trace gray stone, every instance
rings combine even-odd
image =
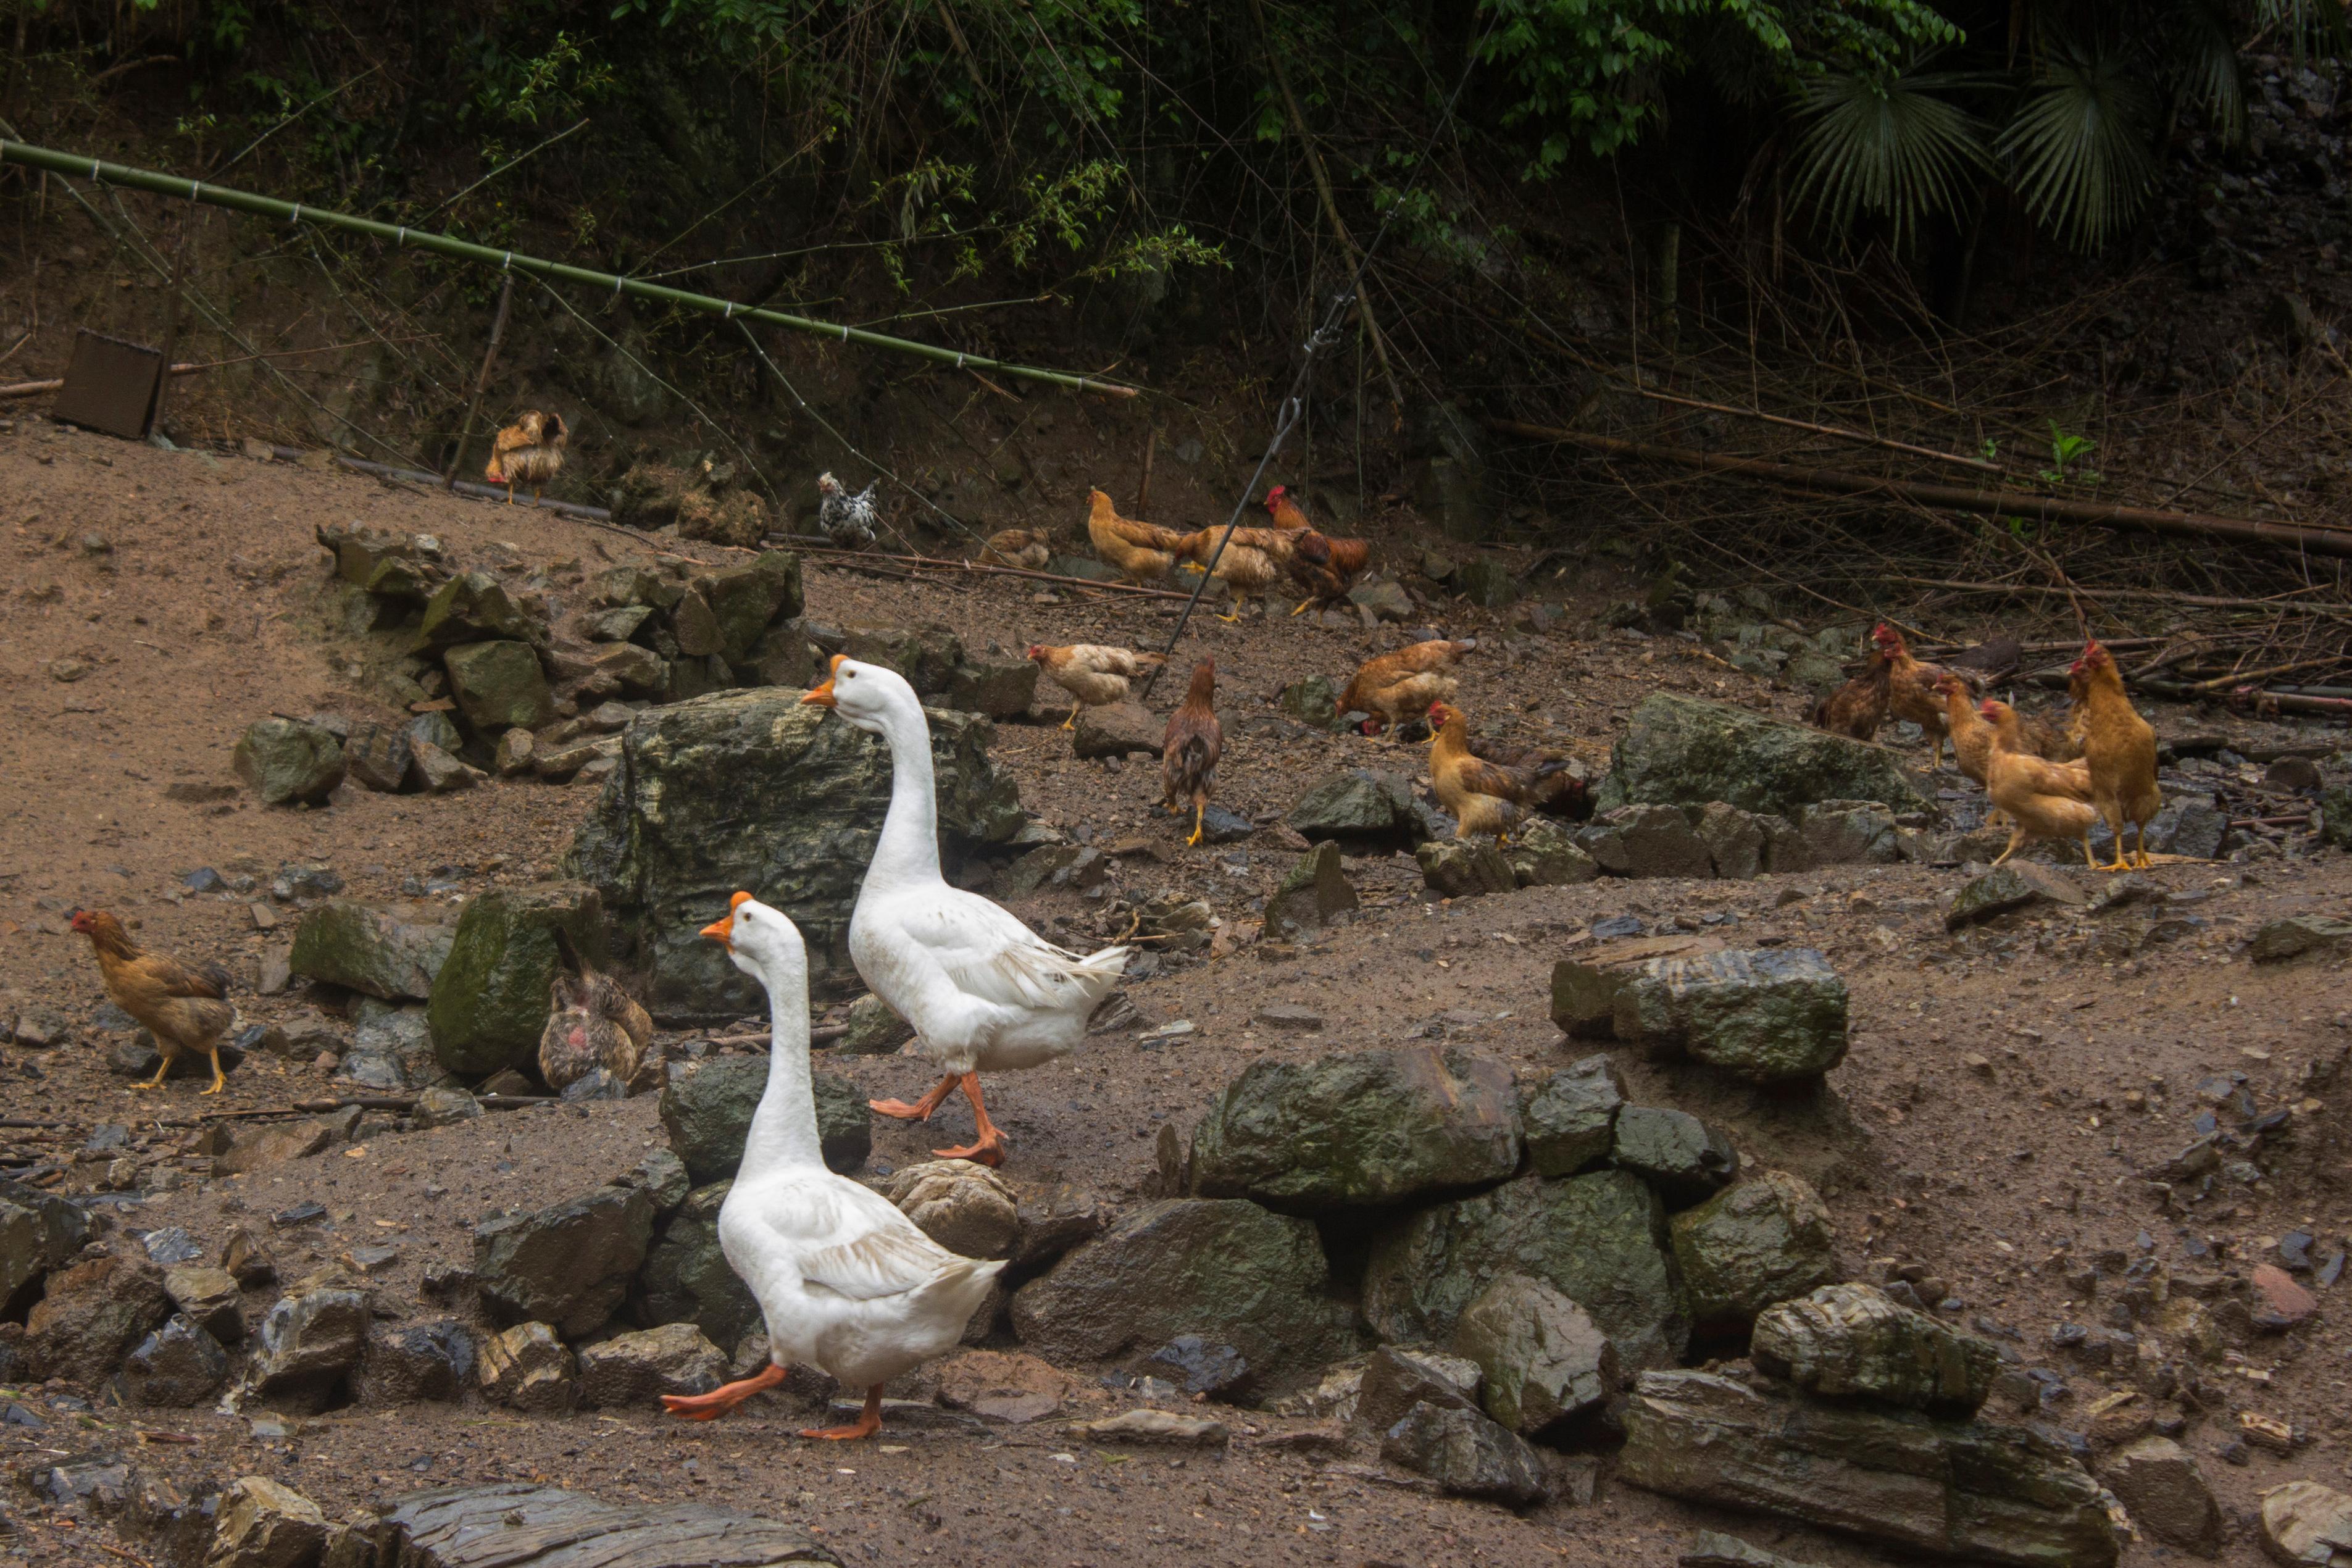
[[[2059,871],[2030,861],[2017,860],[1984,873],[1964,885],[1945,914],[1946,930],[1955,931],[2038,905],[2081,906],[2089,896],[2081,886]]]
[[[1342,852],[1338,843],[1327,841],[1317,845],[1296,861],[1266,904],[1264,927],[1267,934],[1285,941],[1323,927],[1339,914],[1359,908],[1359,897],[1344,874]]]
[[[313,1410],[322,1408],[336,1395],[364,1353],[370,1316],[366,1296],[355,1289],[322,1286],[283,1296],[266,1314],[257,1331],[246,1379],[255,1394],[266,1399]]]
[[[960,710],[976,712],[992,719],[1015,719],[1026,714],[1035,693],[1040,667],[1027,658],[968,660],[950,671],[943,699],[947,706]]]
[[[1807,1294],[1837,1279],[1837,1264],[1832,1219],[1817,1192],[1801,1178],[1778,1171],[1757,1172],[1700,1205],[1675,1215],[1669,1222],[1674,1255],[1689,1298],[1696,1328],[1703,1332],[1735,1336],[1745,1332],[1758,1313],[1775,1303]]]
[[[1254,1062],[1238,1076],[1194,1130],[1190,1163],[1194,1194],[1205,1197],[1246,1197],[1276,1208],[1302,1213],[1391,1205],[1421,1195],[1490,1184],[1507,1178],[1518,1165],[1520,1135],[1517,1097],[1508,1067],[1495,1059],[1424,1047],[1333,1054],[1307,1058],[1271,1058]]]
[[[1354,844],[1374,843],[1409,847],[1433,836],[1428,812],[1414,797],[1409,782],[1395,773],[1362,769],[1349,769],[1325,775],[1309,787],[1286,816],[1287,826],[1312,841],[1338,839]]]
[[[708,1505],[670,1498],[654,1505],[623,1505],[597,1500],[583,1491],[551,1485],[509,1482],[412,1492],[386,1506],[378,1534],[384,1538],[383,1562],[395,1562],[406,1568],[521,1568],[521,1561],[506,1555],[510,1541],[562,1542],[531,1558],[539,1564],[839,1564],[843,1558],[799,1524],[722,1511]],[[359,1568],[329,1560],[320,1568]]]
[[[1515,567],[1496,558],[1474,557],[1456,567],[1450,586],[1475,604],[1488,609],[1501,609],[1518,600],[1522,584]]]
[[[1048,1262],[1100,1234],[1108,1223],[1109,1209],[1095,1194],[1065,1183],[1050,1188],[1023,1190],[1016,1208],[1017,1227],[1010,1257],[1014,1267],[1025,1268]]]
[[[617,955],[652,976],[645,1004],[656,1014],[719,1018],[766,1010],[764,995],[698,930],[726,912],[732,891],[748,889],[790,915],[806,937],[813,973],[820,979],[849,973],[845,939],[849,916],[889,801],[891,772],[885,743],[781,689],[756,688],[722,693],[642,713],[624,734],[621,763],[574,841],[566,871],[598,889],[614,926]],[[973,715],[929,710],[940,817],[950,859],[977,846],[1009,842],[1026,821],[1013,781],[986,756],[992,726]]]
[[[1602,875],[1601,866],[1579,846],[1572,829],[1549,818],[1538,817],[1523,823],[1503,853],[1517,886],[1565,886],[1591,881]]]
[[[383,1000],[424,1000],[430,995],[434,980],[449,953],[454,932],[450,926],[425,922],[425,911],[404,906],[386,908],[334,899],[308,911],[298,929],[289,963],[293,974],[361,992]]]
[[[2338,784],[2326,787],[2320,795],[2317,831],[2321,841],[2330,847],[2340,849],[2352,848],[2352,785]]]
[[[539,749],[536,738],[531,731],[518,726],[508,730],[499,737],[493,758],[492,771],[502,778],[517,777],[530,772]]]
[[[698,1184],[734,1175],[753,1113],[766,1086],[769,1066],[765,1057],[728,1057],[702,1062],[667,1081],[659,1101],[660,1119],[672,1148]],[[846,1173],[862,1166],[871,1149],[871,1123],[866,1099],[845,1078],[823,1072],[814,1074],[814,1089],[824,1159],[831,1169]]]
[[[2218,1504],[2194,1458],[2176,1441],[2160,1436],[2147,1436],[2119,1449],[2102,1465],[2099,1476],[2128,1511],[2134,1525],[2166,1543],[2208,1559],[2218,1554],[2221,1542],[2221,1520]],[[2347,1531],[2345,1548],[2352,1552],[2352,1531]]]
[[[178,1311],[225,1346],[241,1342],[245,1334],[240,1285],[236,1278],[225,1269],[195,1264],[184,1264],[168,1268],[163,1279],[164,1290]]]
[[[654,1211],[651,1197],[641,1189],[608,1185],[530,1214],[492,1220],[476,1226],[474,1266],[485,1310],[498,1325],[541,1320],[572,1336],[585,1335],[602,1325],[619,1306],[651,1243]]]
[[[680,1322],[620,1334],[581,1349],[578,1353],[580,1403],[588,1407],[622,1408],[654,1405],[661,1394],[700,1394],[713,1390],[724,1380],[728,1359],[694,1324]]]
[[[429,1402],[458,1402],[474,1382],[478,1355],[473,1333],[463,1324],[450,1319],[387,1327],[372,1336],[353,1387],[358,1403],[373,1405]]]
[[[2119,1545],[2098,1485],[2058,1439],[2024,1428],[1936,1419],[1918,1413],[1818,1405],[1760,1391],[1738,1380],[1701,1372],[1650,1372],[1641,1376],[1626,1404],[1621,1480],[1700,1504],[1763,1512],[1870,1539],[1903,1551],[2025,1568],[2105,1568],[2116,1560]]]
[[[49,1273],[43,1296],[27,1312],[22,1346],[23,1360],[32,1378],[59,1377],[96,1389],[113,1374],[124,1356],[167,1316],[169,1306],[157,1268],[143,1259],[101,1257]]]
[[[1757,816],[1718,800],[1700,807],[1693,830],[1707,850],[1714,876],[1724,879],[1750,879],[1761,874],[1765,868],[1767,833]]]
[[[1577,835],[1578,844],[1603,871],[1615,876],[1706,879],[1714,873],[1709,847],[1692,827],[1684,811],[1672,805],[1634,805],[1602,813]]]
[[[1902,756],[1891,750],[1761,715],[1751,710],[1668,692],[1655,692],[1640,703],[1613,751],[1611,773],[1595,797],[1601,810],[1637,802],[1700,806],[1718,800],[1751,812],[1795,818],[1804,807],[1822,801],[1875,801],[1899,813],[1934,810],[1915,783]]]
[[[1671,1210],[1699,1204],[1733,1180],[1738,1170],[1738,1156],[1722,1131],[1696,1117],[1670,1108],[1626,1106],[1617,1113],[1611,1155],[1617,1167],[1635,1173],[1655,1189]]]
[[[1350,588],[1347,596],[1349,602],[1371,616],[1374,620],[1386,623],[1402,623],[1414,616],[1414,604],[1409,593],[1400,584],[1391,580],[1376,578],[1359,583]]]
[[[70,1264],[89,1237],[89,1223],[86,1212],[77,1205],[7,1180],[0,1179],[0,1320],[19,1320],[37,1298],[44,1277]]]
[[[215,1530],[203,1568],[306,1568],[319,1561],[331,1531],[317,1504],[296,1490],[262,1477],[247,1476],[234,1481],[220,1497]]]
[[[1195,1334],[1181,1335],[1145,1359],[1143,1364],[1149,1374],[1171,1383],[1187,1395],[1201,1395],[1231,1402],[1247,1398],[1256,1388],[1256,1371],[1238,1350],[1228,1344],[1213,1343]]]
[[[1454,1351],[1478,1364],[1482,1374],[1480,1396],[1486,1414],[1507,1428],[1528,1437],[1558,1433],[1600,1409],[1618,1394],[1621,1373],[1615,1346],[1578,1304],[1544,1282],[1514,1274],[1496,1278],[1460,1315],[1454,1340]]]
[[[734,667],[753,663],[772,625],[798,617],[804,609],[801,564],[795,552],[765,550],[751,562],[698,576],[688,597],[698,597],[707,605],[719,635],[719,647],[713,650]]]
[[[1013,1330],[1031,1350],[1055,1361],[1098,1361],[1155,1348],[1185,1332],[1233,1346],[1273,1384],[1287,1383],[1353,1349],[1347,1310],[1328,1298],[1328,1268],[1315,1226],[1304,1219],[1275,1215],[1244,1201],[1164,1200],[1137,1206],[1103,1236],[1076,1248],[1013,1295]]]
[[[1381,1453],[1385,1461],[1429,1477],[1447,1492],[1495,1500],[1514,1507],[1530,1506],[1549,1495],[1548,1480],[1541,1458],[1524,1440],[1477,1411],[1442,1408],[1424,1403],[1416,1405],[1383,1435]]]
[[[1750,1355],[1758,1368],[1822,1397],[1862,1397],[1912,1408],[1954,1415],[1972,1413],[1984,1403],[2000,1365],[1997,1349],[1990,1341],[1956,1330],[1924,1313],[1898,1305],[1874,1286],[1852,1283],[1824,1287],[1800,1300],[1783,1301],[1760,1313],[1755,1322]]]
[[[1315,729],[1332,730],[1338,727],[1337,688],[1328,676],[1315,675],[1292,683],[1283,689],[1277,700],[1279,711]]]
[[[1538,1174],[1549,1177],[1572,1176],[1608,1155],[1613,1146],[1615,1121],[1625,1102],[1625,1086],[1611,1057],[1597,1054],[1581,1059],[1546,1079],[1528,1095],[1521,1113],[1525,1142],[1531,1164]]]
[[[1803,806],[1796,817],[1798,828],[1816,865],[1854,863],[1891,864],[1900,860],[1899,837],[1893,814],[1885,805],[1868,801],[1830,800]]]
[[[575,1358],[548,1323],[533,1321],[517,1324],[484,1342],[479,1351],[479,1381],[482,1393],[490,1401],[528,1414],[556,1415],[571,1409],[579,1396]]]
[[[175,1314],[160,1329],[150,1334],[129,1353],[120,1383],[126,1404],[161,1407],[188,1407],[208,1398],[226,1380],[228,1355],[213,1337],[183,1315]]]
[[[1090,1441],[1221,1449],[1228,1445],[1230,1431],[1223,1422],[1148,1408],[1134,1408],[1109,1417],[1077,1424],[1070,1429]]]
[[[461,645],[495,640],[538,641],[537,628],[511,602],[495,577],[478,571],[460,574],[441,586],[427,602],[413,647],[416,653],[435,653]]]
[[[1019,1225],[1017,1195],[994,1172],[966,1160],[925,1161],[901,1168],[890,1179],[885,1194],[932,1240],[960,1256],[985,1260],[1008,1257]]]
[[[887,1004],[870,993],[851,1005],[845,1022],[845,1032],[834,1047],[835,1052],[846,1056],[891,1055],[914,1037],[914,1030]]]
[[[233,750],[232,764],[236,774],[257,792],[266,805],[322,803],[345,776],[346,763],[341,743],[332,732],[316,724],[274,717],[258,721],[248,727]]]
[[[451,647],[443,657],[453,694],[468,724],[480,734],[494,735],[516,726],[532,730],[555,719],[553,699],[531,646],[520,641],[488,641]]]
[[[2312,1479],[2295,1479],[2264,1492],[2262,1500],[2260,1531],[2263,1547],[2273,1559],[2294,1568],[2352,1568],[2352,1496]]]
[[[1139,753],[1159,756],[1166,728],[1166,721],[1155,716],[1139,701],[1129,700],[1108,705],[1085,707],[1081,711],[1072,740],[1073,755],[1082,758],[1115,757]]]
[[[1603,1171],[1559,1181],[1525,1176],[1475,1196],[1423,1208],[1375,1237],[1363,1283],[1363,1315],[1379,1335],[1391,1342],[1450,1340],[1462,1310],[1498,1276],[1517,1272],[1543,1280],[1582,1306],[1614,1341],[1622,1363],[1633,1367],[1673,1363],[1689,1340],[1688,1306],[1667,1253],[1664,1212],[1656,1194],[1629,1171]]]
[[[694,1190],[666,1225],[631,1290],[632,1317],[646,1327],[676,1322],[692,1322],[717,1344],[734,1344],[762,1321],[758,1304],[725,1258],[717,1235],[717,1219],[732,1181],[722,1181]]]
[[[505,1069],[531,1068],[550,1013],[551,983],[566,968],[559,945],[559,931],[583,963],[599,969],[608,968],[603,903],[595,889],[575,881],[488,890],[469,900],[449,936],[449,946],[430,988],[426,1017],[437,1059],[447,1071],[471,1080]]]
[[[1819,952],[1808,949],[1734,950],[1652,960],[1628,973],[1613,996],[1612,1025],[1616,1037],[1684,1054],[1753,1082],[1781,1083],[1817,1079],[1843,1062],[1847,1050],[1849,998],[1846,985]]]
[[[471,766],[448,751],[427,742],[411,741],[411,785],[425,793],[436,795],[474,788],[488,776],[482,771]]]
[[[1377,1431],[1385,1431],[1417,1404],[1426,1403],[1441,1409],[1476,1410],[1484,1374],[1476,1363],[1466,1357],[1407,1346],[1383,1345],[1374,1350],[1362,1363],[1353,1395],[1353,1418]]]
[[[413,763],[411,741],[404,728],[373,724],[356,724],[342,746],[348,776],[368,789],[383,793],[396,793],[404,788]]]
[[[1426,886],[1444,898],[1465,898],[1511,891],[1518,885],[1513,866],[1501,847],[1489,840],[1425,840],[1414,851]]]
[[[772,686],[804,690],[816,686],[823,661],[796,622],[770,626],[754,650],[749,668],[750,684]],[[995,717],[988,709],[950,700],[950,705]],[[990,691],[1002,689],[993,685],[974,694],[976,700],[991,700]],[[1034,670],[1024,662],[1022,668]]]
[[[1677,1568],[1818,1568],[1817,1564],[1802,1563],[1769,1552],[1736,1537],[1712,1531],[1700,1531],[1694,1536],[1691,1549],[1677,1556]]]
[[[2315,952],[2333,952],[2340,949],[2352,935],[2352,923],[2322,914],[2307,914],[2266,921],[2257,930],[2247,949],[2250,959],[2258,963],[2282,963]]]
[[[400,728],[412,748],[421,743],[432,745],[446,752],[454,753],[462,748],[465,738],[445,711],[437,710],[416,715]]]
[[[690,1178],[682,1161],[667,1148],[656,1148],[648,1152],[636,1166],[617,1179],[617,1184],[645,1191],[653,1201],[658,1219],[667,1218],[683,1205],[691,1192]]]
[[[627,605],[590,616],[583,624],[583,632],[593,642],[627,642],[633,640],[654,613],[651,606],[641,605]]]
[[[473,1094],[460,1088],[436,1087],[424,1089],[417,1096],[410,1115],[419,1131],[454,1124],[478,1117],[484,1113],[480,1103]]]
[[[965,658],[962,645],[951,629],[934,622],[910,626],[856,625],[844,626],[845,638],[840,652],[855,661],[883,666],[905,677],[920,696],[945,692],[954,668]]]

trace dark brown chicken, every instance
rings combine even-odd
[[[214,1079],[204,1094],[218,1093],[226,1084],[219,1058],[219,1041],[238,1021],[237,1010],[226,1000],[229,976],[217,964],[193,971],[163,954],[146,952],[131,942],[118,918],[104,910],[80,910],[71,916],[71,928],[89,937],[108,998],[151,1031],[163,1063],[152,1079],[131,1086],[140,1089],[156,1089],[182,1053],[204,1053],[210,1058]]]
[[[552,984],[551,1015],[542,1032],[538,1057],[541,1072],[551,1089],[560,1093],[599,1068],[625,1088],[637,1077],[654,1028],[649,1015],[614,978],[583,963],[559,928],[555,935],[564,958],[579,973],[575,975],[560,969]]]
[[[1369,563],[1369,543],[1360,539],[1333,538],[1315,529],[1297,503],[1288,498],[1286,487],[1278,486],[1270,490],[1265,502],[1277,531],[1291,541],[1284,564],[1289,575],[1310,595],[1292,614],[1343,599]]]
[[[1940,767],[1945,741],[1948,738],[1948,718],[1946,700],[1936,690],[1937,681],[1948,673],[1967,681],[1968,671],[1948,671],[1941,667],[1922,663],[1912,657],[1901,635],[1886,623],[1879,623],[1872,635],[1887,665],[1890,711],[1893,717],[1918,724],[1931,741],[1930,773]]]
[[[1873,648],[1861,673],[1824,699],[1813,710],[1810,721],[1817,729],[1863,741],[1872,740],[1888,717],[1890,703],[1890,667],[1884,650]]]
[[[517,485],[530,485],[536,501],[547,485],[551,484],[563,467],[569,431],[560,415],[530,409],[520,415],[515,424],[500,429],[494,438],[492,454],[484,473],[490,483],[506,485],[508,504],[512,505]]]
[[[1185,698],[1171,714],[1164,734],[1162,754],[1164,804],[1179,814],[1188,801],[1194,814],[1194,826],[1187,846],[1198,845],[1202,837],[1204,809],[1215,788],[1215,774],[1223,746],[1222,725],[1214,710],[1215,668],[1213,660],[1204,658],[1196,663]]]

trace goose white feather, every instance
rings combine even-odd
[[[888,1199],[828,1169],[823,1162],[810,1076],[806,948],[794,924],[782,912],[739,893],[730,917],[706,933],[726,942],[735,965],[760,979],[772,1002],[772,1035],[768,1083],[751,1123],[739,1172],[719,1213],[717,1229],[722,1251],[758,1302],[767,1327],[773,1368],[813,1365],[848,1387],[868,1389],[867,1422],[877,1421],[879,1385],[954,1346],[1004,1264],[961,1258],[930,1239]],[[780,1371],[709,1394],[668,1402],[678,1414],[716,1414],[781,1376]],[[862,1436],[871,1426],[818,1435]]]
[[[982,1159],[994,1157],[996,1142],[970,1074],[1034,1067],[1070,1053],[1084,1038],[1087,1020],[1122,973],[1130,949],[1118,945],[1085,956],[1049,943],[995,902],[948,884],[940,867],[934,775],[928,722],[911,686],[891,670],[836,657],[831,679],[804,700],[833,707],[849,722],[883,737],[893,757],[893,798],[851,919],[847,946],[866,985],[915,1029],[919,1047],[947,1077],[919,1108],[877,1101],[890,1114],[928,1114],[956,1079],[973,1099]]]

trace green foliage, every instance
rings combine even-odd
[[[1926,216],[1958,214],[1969,203],[1974,180],[1990,170],[1983,122],[1939,93],[1966,84],[1949,75],[1877,76],[1858,71],[1824,71],[1799,88],[1800,115],[1805,129],[1796,153],[1796,199],[1812,202],[1832,227],[1850,230],[1863,216],[1886,220],[1899,247],[1913,238]]]
[[[2102,481],[2103,475],[2080,465],[2095,448],[2096,443],[2087,437],[2065,432],[2055,419],[2048,420],[2051,436],[2051,468],[2041,470],[2039,476],[2045,484],[2056,486],[2071,482],[2095,486]]]

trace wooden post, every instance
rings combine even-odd
[[[179,330],[183,286],[192,233],[201,216],[200,209],[192,202],[184,218],[175,253],[166,301],[166,316],[161,354],[162,363],[147,424],[150,435],[160,428],[168,399]]]
[[[1148,498],[1156,448],[1156,426],[1148,428],[1146,451],[1143,458],[1141,476],[1137,494],[1136,510],[1139,515],[1148,510]]]
[[[464,416],[459,438],[442,482],[445,489],[453,489],[464,463],[467,445],[491,376],[509,320],[514,275],[509,271],[504,275],[492,330],[476,384]]]

